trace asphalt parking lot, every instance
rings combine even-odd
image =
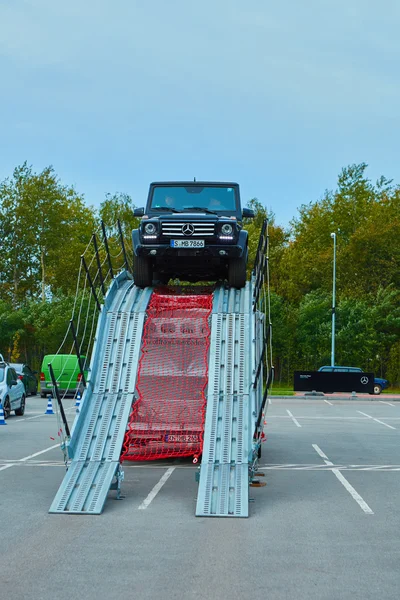
[[[56,447],[58,427],[56,415],[45,415],[46,400],[28,397],[25,417],[9,417],[6,426],[0,427],[0,543],[2,559],[0,598],[53,600],[60,597],[91,600],[101,598],[262,599],[398,599],[400,586],[399,501],[400,497],[400,402],[383,397],[365,400],[273,398],[267,413],[267,440],[263,447],[261,466],[268,486],[249,490],[252,500],[249,519],[208,519],[194,517],[197,488],[194,466],[187,460],[146,464],[125,463],[124,500],[115,501],[115,492],[111,492],[102,516],[49,515],[47,511],[62,479],[65,467],[60,449]],[[67,413],[72,424],[75,411],[72,400],[66,400]]]

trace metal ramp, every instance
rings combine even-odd
[[[214,296],[211,331],[207,409],[204,436],[204,442],[196,510],[196,516],[248,517],[248,505],[249,469],[253,451],[253,439],[254,429],[262,399],[262,376],[254,386],[254,378],[263,345],[262,319],[258,311],[253,311],[253,303],[252,282],[248,282],[243,290],[227,289],[221,286],[216,289]]]
[[[125,271],[114,280],[108,293],[98,321],[96,336],[89,373],[88,385],[83,396],[79,415],[75,422],[68,445],[68,456],[72,459],[67,472],[50,508],[49,513],[88,514],[100,514],[102,510],[113,479],[117,472],[126,427],[134,397],[137,370],[145,313],[152,289],[148,288],[142,290],[134,286],[131,276]]]

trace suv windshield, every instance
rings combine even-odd
[[[225,187],[221,186],[215,187],[194,185],[185,187],[183,186],[176,187],[170,186],[154,186],[151,202],[151,208],[155,210],[168,209],[172,211],[187,211],[191,209],[198,211],[202,209],[215,212],[228,212],[232,214],[236,212],[236,196],[234,187]]]

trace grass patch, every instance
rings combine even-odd
[[[269,394],[272,396],[276,396],[280,395],[287,396],[294,396],[294,393],[293,388],[279,388],[275,387],[269,390]]]
[[[400,388],[388,388],[390,389],[386,389],[382,390],[382,394],[400,394]]]

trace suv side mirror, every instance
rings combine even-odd
[[[17,385],[18,382],[16,380],[12,380],[10,384],[11,387]]]
[[[135,208],[133,212],[133,215],[136,217],[140,217],[144,216],[144,209],[143,207],[141,208]]]
[[[242,210],[242,214],[243,218],[254,218],[255,216],[254,211],[251,209],[247,208],[243,208]]]

